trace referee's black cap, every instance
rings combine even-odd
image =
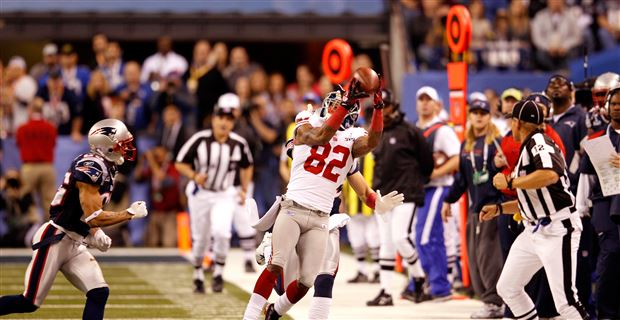
[[[544,119],[544,115],[543,111],[537,103],[531,100],[521,100],[516,103],[513,109],[512,114],[512,118],[531,123],[538,125],[542,123]]]

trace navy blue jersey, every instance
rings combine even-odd
[[[83,236],[87,236],[90,228],[86,223],[81,220],[84,213],[81,206],[79,196],[79,191],[76,185],[78,181],[84,183],[99,186],[99,192],[102,198],[102,205],[108,204],[113,187],[113,183],[117,170],[114,164],[105,160],[100,156],[90,153],[79,155],[74,159],[64,177],[62,185],[58,188],[50,207],[50,212],[51,220],[58,225],[69,231],[75,232]]]

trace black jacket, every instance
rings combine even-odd
[[[381,141],[373,153],[375,160],[375,166],[373,180],[373,189],[378,190],[384,195],[391,191],[396,190],[404,194],[405,202],[413,202],[420,206],[424,206],[424,186],[429,180],[434,164],[430,147],[420,130],[404,120],[401,114],[392,123],[385,127],[383,133]]]

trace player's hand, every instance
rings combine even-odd
[[[479,220],[482,221],[487,221],[492,219],[498,215],[499,213],[497,210],[497,205],[495,204],[490,204],[484,206],[479,214]]]
[[[377,198],[375,206],[375,212],[379,214],[383,214],[391,210],[395,207],[403,204],[404,199],[404,195],[401,193],[396,192],[398,191],[393,191],[384,196],[381,196],[380,192],[381,191],[377,190]]]
[[[505,157],[502,153],[498,152],[495,156],[494,159],[494,163],[496,168],[502,168],[506,166],[507,165],[507,161]]]
[[[452,215],[451,208],[451,204],[446,202],[443,202],[442,208],[441,211],[442,220],[445,222],[447,222],[449,217],[453,216]]]
[[[193,181],[200,186],[203,186],[207,179],[207,174],[203,173],[198,173],[194,176]]]
[[[502,190],[507,188],[508,186],[508,177],[506,177],[506,175],[502,173],[499,173],[495,175],[493,179],[493,186],[498,190]]]
[[[137,202],[133,202],[127,210],[128,213],[132,215],[132,219],[145,217],[148,215],[148,211],[146,207],[146,203],[143,201],[135,201]]]
[[[255,251],[255,256],[256,260],[259,265],[264,265],[268,259],[269,258],[266,258],[271,256],[271,243],[272,233],[268,232],[266,232],[261,242]],[[265,251],[269,250],[269,252]]]
[[[102,252],[106,252],[110,248],[112,243],[111,238],[104,233],[101,229],[97,229],[96,234],[89,234],[84,240],[88,247],[93,247],[97,249]]]
[[[620,153],[615,153],[617,154],[611,156],[610,161],[611,165],[617,168],[620,168]]]
[[[373,104],[374,109],[383,109],[384,107],[384,103],[382,97],[382,91],[380,90],[374,94],[374,99],[373,97],[374,106]]]
[[[353,78],[349,86],[349,90],[344,93],[342,105],[348,110],[352,108],[358,100],[368,97],[368,94],[361,89],[359,81],[355,78]]]
[[[238,192],[239,204],[241,205],[245,205],[245,201],[247,196],[246,192],[240,188],[239,188]]]

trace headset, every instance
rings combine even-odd
[[[620,86],[609,90],[605,100],[604,109],[606,110],[608,117],[611,117],[611,100],[614,95],[619,94],[620,94]]]

